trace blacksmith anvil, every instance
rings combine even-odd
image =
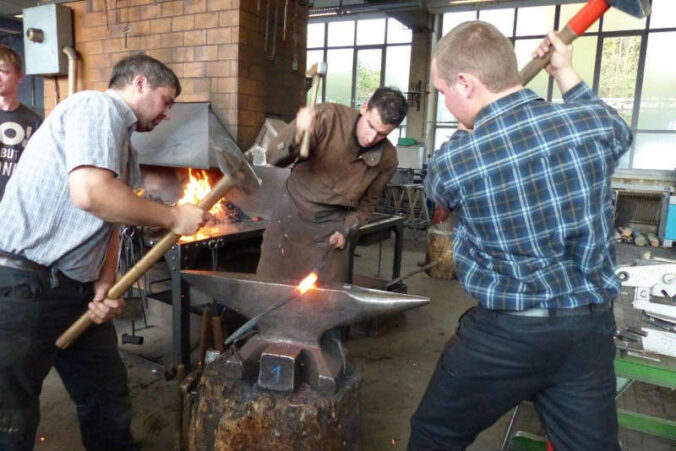
[[[234,349],[226,355],[226,376],[243,380],[258,372],[258,385],[263,388],[286,392],[292,392],[300,380],[306,381],[320,393],[334,393],[337,387],[337,380],[345,368],[344,354],[339,340],[320,340],[324,332],[339,326],[343,326],[424,305],[429,302],[429,298],[363,288],[346,284],[335,284],[314,288],[260,318],[258,325],[258,334],[252,337],[239,349]],[[297,285],[269,280],[250,274],[203,271],[182,271],[182,276],[193,288],[202,292],[222,304],[249,318],[253,317],[281,299],[292,297],[297,293]]]

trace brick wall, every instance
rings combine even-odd
[[[294,0],[108,0],[91,0],[66,3],[73,11],[75,47],[78,53],[77,90],[105,90],[115,61],[129,54],[141,51],[166,63],[180,78],[183,90],[178,102],[209,101],[245,151],[250,146],[267,114],[290,121],[304,99],[303,86],[304,82],[307,10]],[[67,96],[67,78],[45,80],[45,109],[48,113],[58,101]],[[286,9],[286,33],[283,27]]]

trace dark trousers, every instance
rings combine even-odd
[[[526,317],[491,311],[478,307],[467,312],[461,319],[457,333],[450,339],[443,352],[421,402],[411,421],[410,450],[463,450],[474,441],[479,432],[491,426],[504,414],[523,400],[532,400],[556,451],[619,450],[615,394],[616,383],[613,362],[615,351],[613,339],[615,322],[611,307],[601,311],[588,311],[582,316],[550,317]]]
[[[130,434],[131,413],[125,368],[117,349],[117,337],[112,323],[92,327],[67,349],[60,352],[54,344],[57,337],[86,310],[87,303],[93,298],[92,284],[85,284],[64,280],[57,288],[50,287],[49,280],[36,272],[0,267],[0,450],[32,450],[39,419],[39,397],[43,381],[51,367],[55,366],[67,390],[76,404],[83,444],[89,450],[138,450]],[[49,412],[53,416],[59,412]]]

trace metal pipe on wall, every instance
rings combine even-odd
[[[65,46],[62,50],[68,59],[68,78],[69,96],[75,93],[76,89],[77,61],[77,56],[76,52],[74,48],[69,46]]]
[[[425,161],[427,161],[427,155],[431,155],[434,150],[434,135],[436,123],[437,101],[437,91],[434,87],[432,78],[431,70],[428,74],[428,93],[427,106],[425,116],[425,153],[426,151]],[[435,14],[433,29],[430,39],[430,56],[434,47],[441,37],[442,14]],[[431,65],[431,58],[430,60],[430,67]]]

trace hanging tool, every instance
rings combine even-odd
[[[320,79],[326,76],[327,70],[327,63],[323,61],[318,63],[314,63],[306,73],[306,77],[312,77],[312,85],[310,97],[310,101],[308,105],[309,108],[314,109],[317,101],[317,95]],[[300,151],[300,159],[307,159],[309,155],[310,137],[309,131],[307,129],[303,135]]]
[[[608,10],[611,6],[634,17],[641,18],[651,13],[651,6],[648,0],[589,0],[585,6],[572,18],[568,22],[565,26],[558,34],[559,38],[566,44],[570,44],[575,39],[582,34]],[[551,53],[544,58],[533,59],[520,71],[519,76],[522,85],[526,85],[531,80],[544,68],[549,64]]]
[[[142,345],[144,341],[144,337],[135,334],[136,331],[135,326],[135,321],[131,319],[131,335],[126,333],[122,333],[121,340],[123,344],[129,344]]]

